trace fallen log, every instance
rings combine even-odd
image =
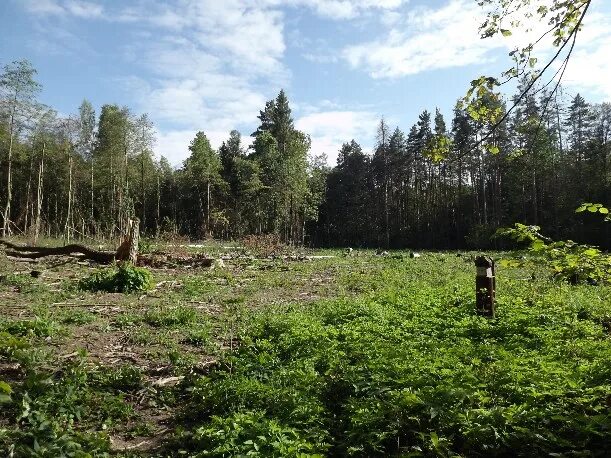
[[[72,244],[61,247],[20,246],[4,240],[0,240],[0,244],[11,249],[6,251],[6,255],[17,258],[37,259],[48,256],[73,256],[77,254],[81,255],[85,258],[103,264],[107,264],[112,263],[115,259],[115,252],[111,252],[99,251],[91,249],[82,245]]]
[[[72,244],[59,247],[24,246],[0,239],[0,244],[8,248],[6,255],[11,257],[18,258],[37,259],[49,256],[76,256],[102,264],[109,264],[115,261],[130,261],[136,265],[138,257],[139,219],[129,220],[128,227],[128,233],[124,241],[115,252],[94,250],[85,246],[77,244]]]

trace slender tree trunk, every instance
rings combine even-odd
[[[71,222],[72,210],[72,204],[73,172],[73,161],[72,154],[69,153],[69,183],[68,196],[67,211],[64,229],[64,233],[67,240],[69,242],[71,238],[72,220]]]
[[[10,223],[10,218],[12,194],[12,155],[14,139],[15,114],[17,99],[17,95],[16,92],[13,101],[13,105],[10,116],[9,139],[9,146],[7,162],[7,199],[3,215],[3,224],[2,233],[3,237],[11,234]]]
[[[144,152],[142,152],[141,156],[141,189],[142,211],[142,219],[141,217],[143,231],[146,227],[146,203],[145,180],[145,175],[144,156]]]
[[[94,159],[93,154],[91,154],[90,173],[90,216],[91,224],[94,224],[94,169]]]
[[[537,189],[536,170],[533,166],[532,173],[532,187],[531,191],[532,197],[532,223],[537,226],[538,223],[538,202]]]
[[[31,186],[33,170],[34,155],[32,151],[30,158],[30,163],[28,181],[26,193],[26,203],[24,227],[23,232],[27,234],[29,227],[29,222],[31,225],[31,221],[29,218],[31,210]]]
[[[156,235],[159,236],[160,230],[160,176],[158,172],[157,174],[157,199],[156,220]]]
[[[44,161],[46,146],[46,142],[43,142],[43,148],[39,166],[38,180],[37,191],[37,206],[35,223],[34,238],[34,244],[36,244],[38,239],[41,223],[41,212],[43,200],[43,187],[44,165]]]
[[[206,236],[207,238],[210,233],[210,182],[208,179],[207,186],[207,203],[206,228]]]
[[[110,168],[111,184],[110,207],[110,220],[109,222],[110,226],[110,230],[109,237],[113,238],[114,230],[114,226],[116,219],[115,209],[116,189],[116,182],[114,172],[114,161],[113,154],[111,151],[110,158]]]

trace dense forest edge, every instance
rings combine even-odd
[[[354,139],[346,139],[332,168],[323,157],[311,156],[309,135],[295,129],[287,96],[283,89],[259,111],[259,126],[246,141],[235,129],[216,151],[202,130],[196,134],[189,147],[190,155],[179,168],[154,155],[155,129],[147,114],[136,115],[130,108],[114,104],[103,105],[98,117],[90,101],[84,100],[75,115],[63,117],[37,100],[41,87],[36,81],[36,70],[25,60],[6,65],[1,76],[0,135],[2,233],[37,238],[41,235],[66,238],[111,238],[121,233],[128,217],[139,217],[143,234],[151,236],[238,239],[248,235],[273,234],[285,243],[321,247],[336,246],[445,249],[454,248],[499,248],[500,240],[491,237],[498,228],[518,222],[540,226],[552,239],[572,239],[609,248],[609,227],[596,215],[574,213],[583,202],[608,202],[611,191],[610,153],[611,103],[589,103],[578,93],[567,104],[557,91],[551,97],[546,90],[523,79],[510,103],[518,105],[492,133],[493,148],[480,140],[491,135],[457,103],[450,124],[437,108],[433,114],[425,109],[406,133],[380,119],[375,145],[369,153]],[[505,113],[506,101],[490,98],[488,110]],[[442,144],[447,154],[436,154]]]

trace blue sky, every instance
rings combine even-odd
[[[283,87],[288,93],[297,127],[311,135],[315,154],[325,152],[333,165],[340,144],[354,138],[366,148],[373,146],[377,122],[383,115],[390,124],[408,130],[422,110],[440,108],[450,123],[451,110],[457,98],[464,94],[470,80],[482,74],[495,74],[510,65],[507,52],[520,34],[508,39],[478,40],[477,27],[483,15],[475,0],[106,0],[0,0],[0,64],[27,57],[38,70],[38,78],[44,88],[40,99],[65,115],[76,112],[83,98],[89,99],[97,109],[106,102],[130,106],[135,113],[148,112],[157,129],[156,151],[178,166],[188,155],[187,146],[197,130],[203,130],[217,147],[234,127],[247,136],[256,128],[258,110]],[[594,0],[589,18],[565,77],[565,98],[579,91],[591,101],[611,100],[611,1]],[[539,51],[542,58],[551,50],[545,43]]]

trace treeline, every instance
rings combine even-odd
[[[283,90],[259,112],[259,126],[247,143],[233,130],[218,150],[213,149],[204,132],[198,132],[189,147],[190,155],[180,168],[172,168],[166,159],[153,157],[154,129],[147,115],[137,115],[125,106],[103,105],[98,116],[86,99],[75,115],[64,117],[37,102],[36,72],[26,60],[6,65],[1,76],[0,123],[0,199],[3,234],[63,236],[67,239],[85,237],[115,237],[128,217],[139,216],[144,233],[153,237],[165,234],[204,237],[238,238],[249,234],[275,234],[286,242],[322,246],[369,246],[446,248],[490,246],[490,236],[498,227],[519,222],[541,225],[549,235],[609,246],[609,231],[597,218],[575,215],[574,210],[581,202],[608,202],[611,188],[610,163],[611,104],[590,105],[578,94],[567,107],[543,90],[535,90],[518,100],[512,113],[493,131],[488,131],[457,105],[449,126],[438,109],[433,117],[425,110],[407,134],[380,121],[376,146],[370,155],[353,139],[342,146],[336,167],[328,168],[323,158],[310,158],[310,137],[295,128],[288,100]],[[507,107],[491,99],[489,109],[504,113]]]
[[[417,246],[436,248],[477,247],[495,246],[498,242],[491,238],[497,228],[519,222],[541,226],[548,235],[611,247],[609,227],[594,215],[574,214],[581,202],[609,202],[611,194],[611,103],[590,105],[578,93],[566,107],[546,91],[534,89],[521,98],[515,96],[513,111],[491,132],[456,105],[449,127],[438,109],[434,116],[424,110],[406,136],[399,128],[393,130],[382,120],[378,126],[377,143],[372,155],[367,155],[355,141],[344,144],[340,152],[337,166],[328,174],[327,189],[315,235],[319,243],[344,245]],[[505,103],[490,100],[488,110],[498,110],[500,120],[507,114]]]

